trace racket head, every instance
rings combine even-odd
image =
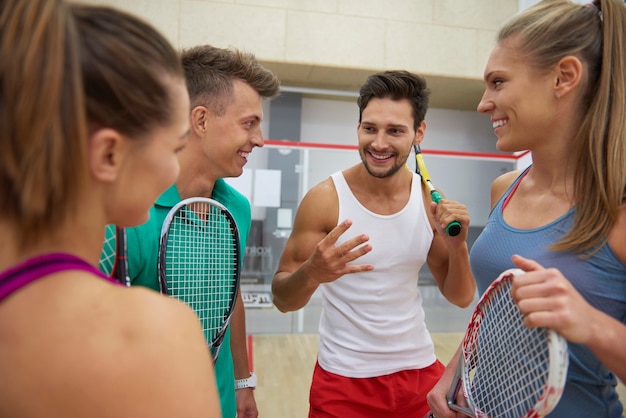
[[[102,251],[99,263],[99,269],[105,274],[112,277],[114,273],[117,249],[117,241],[116,226],[112,224],[108,224],[105,228],[105,232]]]
[[[511,269],[502,273],[483,294],[473,313],[463,340],[456,380],[460,375],[468,406],[464,409],[455,404],[456,394],[450,393],[448,401],[450,407],[475,417],[543,417],[552,411],[560,399],[564,388],[569,360],[566,340],[555,331],[545,328],[528,328],[523,325],[523,316],[515,304],[510,293],[513,276],[525,273],[518,269]],[[459,386],[457,381],[451,388],[451,392]]]
[[[105,232],[102,250],[98,268],[107,275],[114,278],[123,285],[130,286],[126,253],[126,237],[124,228],[118,227],[112,224],[108,224],[105,228]]]
[[[119,282],[125,286],[130,287],[130,280],[128,272],[128,267],[126,245],[126,232],[124,228],[120,227],[116,227],[116,256],[114,268],[114,276]]]
[[[159,279],[162,293],[181,300],[192,308],[200,320],[207,343],[216,360],[233,311],[239,286],[240,266],[240,257],[239,234],[234,218],[228,209],[220,203],[210,198],[186,198],[171,209],[165,219],[162,227],[159,252]]]

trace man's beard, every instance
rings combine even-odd
[[[360,153],[363,164],[369,174],[374,177],[379,178],[385,178],[393,176],[397,172],[406,165],[406,162],[408,158],[408,154],[402,163],[394,165],[387,171],[382,173],[378,172],[374,172],[366,160],[364,155],[365,151]]]

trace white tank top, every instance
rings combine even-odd
[[[354,224],[337,240],[339,244],[361,233],[369,235],[373,251],[352,262],[356,264],[373,264],[373,271],[345,275],[333,282],[321,285],[322,307],[319,329],[319,343],[318,362],[324,370],[343,376],[362,378],[386,375],[403,370],[423,368],[435,362],[434,346],[426,326],[421,294],[418,289],[418,272],[425,262],[433,237],[422,196],[419,175],[413,173],[410,197],[406,206],[397,213],[390,215],[377,215],[360,204],[349,188],[342,173],[338,172],[331,176],[338,194],[339,210],[339,222],[350,218]]]

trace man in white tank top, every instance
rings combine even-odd
[[[476,287],[470,269],[466,241],[469,219],[466,207],[460,203],[444,199],[438,205],[433,203],[419,176],[405,167],[413,145],[421,144],[426,129],[425,118],[429,93],[423,78],[405,71],[387,71],[370,76],[361,89],[358,101],[360,115],[357,130],[361,163],[333,175],[310,190],[300,203],[292,232],[281,257],[272,285],[274,303],[281,312],[294,311],[304,307],[319,287],[322,295],[322,311],[319,328],[320,344],[310,395],[310,417],[422,417],[429,411],[425,396],[443,373],[444,367],[435,357],[433,344],[425,324],[422,299],[417,286],[419,269],[426,262],[446,300],[465,308],[474,300]],[[445,233],[445,226],[453,221],[461,222],[461,233],[453,238]]]

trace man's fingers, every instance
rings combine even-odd
[[[346,232],[351,226],[352,222],[349,218],[340,223],[334,228],[328,234],[324,239],[325,243],[334,245],[342,234]]]

